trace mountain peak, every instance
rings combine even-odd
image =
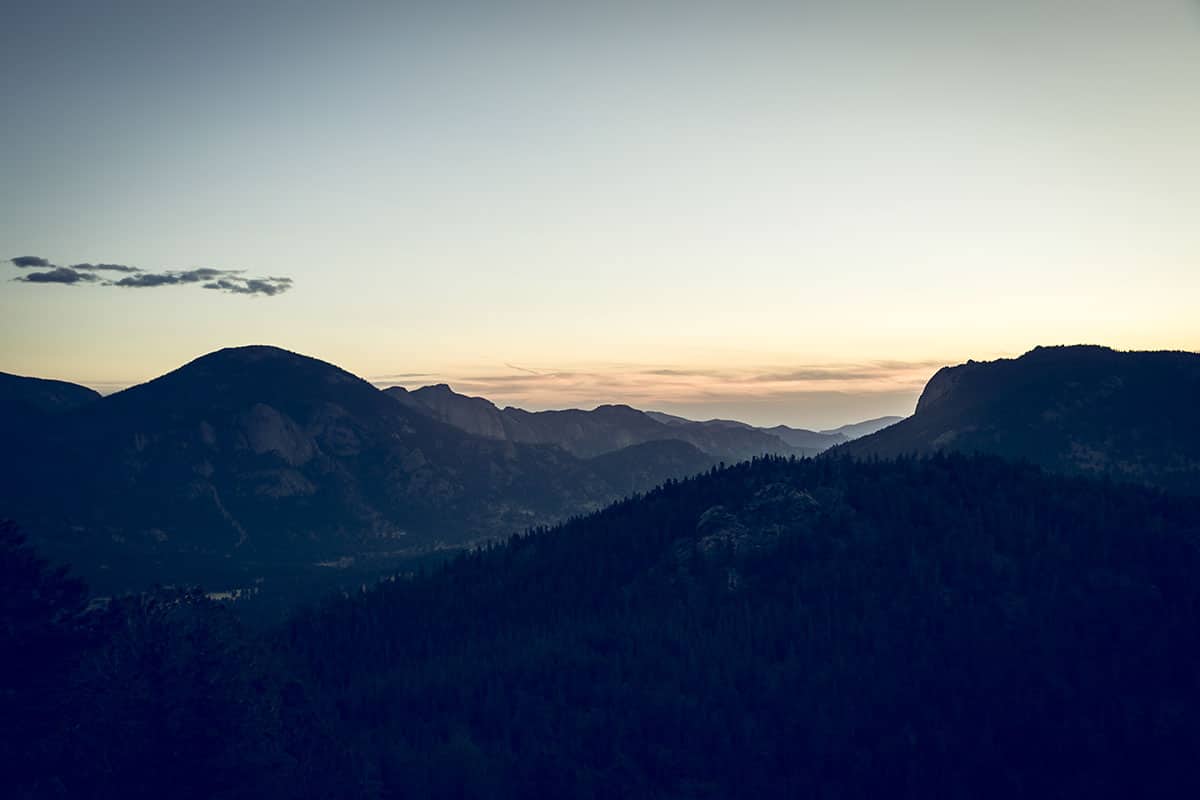
[[[203,355],[187,363],[176,372],[193,367],[236,367],[265,364],[303,366],[324,368],[347,374],[340,367],[319,359],[272,345],[245,345],[222,348]]]
[[[1075,344],[1073,345],[1039,345],[1022,355],[1021,358],[1033,356],[1059,355],[1074,356],[1089,354],[1114,353],[1119,352],[1111,348],[1103,345],[1085,344]]]
[[[272,345],[255,344],[221,348],[198,357],[189,363],[211,363],[215,362],[242,363],[257,362],[267,360],[316,360],[301,354]]]
[[[942,450],[977,451],[1031,461],[1052,470],[1075,474],[1101,474],[1176,490],[1200,492],[1200,460],[1195,456],[1200,439],[1200,417],[1195,414],[1194,399],[1200,392],[1200,354],[1164,351],[1119,351],[1094,344],[1035,348],[1018,358],[960,364],[941,368],[926,385],[913,416],[878,433],[844,446],[841,452],[885,457]]]

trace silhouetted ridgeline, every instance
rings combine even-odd
[[[768,432],[732,421],[694,422],[619,406],[532,413],[458,395],[445,386],[383,391],[331,364],[272,347],[252,346],[212,352],[162,377],[107,397],[73,384],[0,375],[0,444],[18,456],[0,466],[0,513],[18,520],[45,553],[77,566],[102,592],[123,591],[163,583],[200,583],[219,591],[254,588],[269,592],[373,578],[442,552],[599,508],[631,493],[729,461],[767,453],[810,454],[848,438],[842,432],[818,433],[780,427]]]
[[[762,428],[731,420],[712,420],[700,422],[658,412],[646,412],[623,405],[602,405],[590,411],[576,409],[533,412],[513,407],[499,408],[486,399],[458,394],[444,383],[409,391],[401,387],[392,387],[385,390],[387,394],[406,406],[470,433],[488,438],[517,442],[556,445],[578,456],[593,457],[626,447],[652,441],[682,440],[717,459],[733,462],[761,455],[812,456],[854,437],[854,432],[875,430],[900,418],[888,418],[845,426],[835,431],[819,432],[787,427]]]
[[[81,615],[74,591],[29,591],[52,580],[4,550],[5,590],[45,608],[33,629],[4,625],[8,697],[52,697],[51,706],[22,706],[39,724],[6,717],[20,761],[16,796],[127,797],[769,797],[1192,796],[1199,788],[1200,724],[1192,710],[1200,706],[1200,499],[1043,473],[993,459],[946,456],[896,462],[758,460],[680,481],[582,518],[467,555],[425,577],[400,581],[299,614],[277,634],[255,641],[204,599],[180,595],[124,602],[99,615]]]
[[[0,465],[0,512],[19,521],[49,554],[77,565],[108,590],[148,586],[156,582],[201,582],[210,587],[243,586],[262,576],[324,569],[318,563],[384,564],[596,510],[625,494],[710,467],[717,460],[684,443],[639,448],[636,468],[616,475],[609,464],[621,453],[598,465],[555,446],[504,442],[471,435],[404,406],[370,384],[330,364],[271,347],[243,347],[211,353],[146,384],[47,414],[24,414],[20,432],[3,438],[17,456]]]
[[[838,453],[887,456],[948,450],[992,453],[1008,458],[1027,460],[1066,474],[1098,475],[1200,494],[1200,355],[1186,352],[1121,352],[1096,346],[1040,347],[1016,359],[969,363],[940,370],[927,384],[914,415],[877,433],[842,446]]]
[[[67,382],[19,376],[0,372],[0,435],[9,436],[16,435],[36,420],[58,413],[74,409],[98,399],[100,395],[92,389]]]

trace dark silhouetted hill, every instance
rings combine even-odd
[[[0,425],[15,426],[26,423],[31,417],[68,411],[94,401],[100,397],[99,393],[89,388],[68,382],[19,376],[0,372]]]
[[[901,421],[905,417],[897,416],[886,416],[861,422],[844,425],[837,428],[821,431],[822,434],[834,436],[840,435],[847,440],[854,440],[871,434]]]
[[[430,577],[390,584],[296,619],[285,637],[311,672],[311,689],[340,711],[338,739],[367,743],[358,755],[377,766],[385,789],[421,796],[506,797],[977,797],[1190,796],[1200,789],[1194,762],[1200,727],[1189,710],[1200,701],[1196,674],[1200,499],[1053,475],[997,459],[952,455],[896,462],[758,460],[669,485],[586,518],[467,555]]]
[[[887,457],[944,450],[991,453],[1012,459],[1023,459],[1066,474],[1099,475],[1191,493],[1200,492],[1200,355],[1184,352],[1121,352],[1098,346],[1039,347],[1016,359],[969,363],[941,369],[927,384],[913,416],[874,434],[840,447],[838,453]]]

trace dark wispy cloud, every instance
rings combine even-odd
[[[54,266],[46,259],[34,256],[18,256],[10,259],[11,263],[20,268],[45,268]]]
[[[100,280],[96,275],[86,272],[82,272],[66,267],[56,267],[48,271],[30,273],[17,278],[18,281],[30,283],[47,283],[70,284],[93,282]]]
[[[111,271],[129,273],[133,273],[142,272],[139,268],[126,265],[105,263],[101,264],[82,263],[71,265],[71,269],[93,271]]]
[[[112,285],[124,288],[149,288],[177,284],[181,282],[177,277],[166,273],[161,274],[149,273],[139,273],[139,274],[117,280]]]
[[[883,379],[915,370],[935,369],[943,365],[941,361],[931,360],[909,362],[897,361],[874,361],[857,364],[837,364],[801,367],[796,369],[778,372],[767,372],[754,375],[744,379],[755,383],[772,383],[868,381]]]
[[[29,274],[15,279],[27,283],[89,284],[130,289],[154,288],[179,285],[198,284],[203,288],[232,294],[273,296],[283,293],[292,287],[293,279],[281,276],[247,277],[244,270],[228,270],[203,267],[184,270],[150,270],[122,264],[104,263],[81,263],[63,267],[54,264],[47,259],[35,256],[18,256],[8,260],[15,266],[22,268],[41,268],[49,271]],[[124,277],[114,280],[104,279],[95,273],[102,272],[126,273]]]
[[[436,373],[420,372],[406,372],[402,373],[393,373],[373,376],[368,380],[378,385],[390,386],[394,385],[391,381],[431,378],[437,377]]]
[[[283,277],[269,277],[261,279],[231,279],[225,278],[204,284],[203,288],[216,290],[220,290],[238,294],[260,294],[271,296],[287,291],[291,287],[293,282],[291,278]]]
[[[528,373],[526,374],[542,377],[545,373],[506,362],[505,366],[523,373]]]
[[[153,272],[141,271],[115,281],[112,285],[124,288],[152,288],[164,286],[188,284],[201,284],[203,288],[235,294],[272,296],[280,294],[291,288],[293,282],[291,278],[283,277],[246,278],[241,270],[221,270],[210,268],[196,268],[188,270]]]
[[[150,288],[171,285],[198,283],[220,279],[230,278],[236,281],[242,271],[230,270],[220,270],[209,268],[196,268],[191,270],[175,271],[153,272],[140,271],[136,274],[115,281],[113,285],[125,288]]]

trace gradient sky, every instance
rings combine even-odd
[[[1200,7],[1188,0],[1102,0],[533,3],[479,2],[44,2],[7,6],[0,27],[0,259],[33,254],[60,265],[109,262],[155,271],[201,267],[292,278],[292,289],[272,297],[205,291],[197,284],[144,288],[16,282],[30,271],[0,264],[0,370],[113,387],[144,380],[221,346],[268,342],[329,360],[375,381],[413,386],[439,380],[498,401],[536,408],[621,402],[693,415],[822,426],[911,409],[922,383],[940,364],[1020,353],[1038,344],[1089,342],[1129,349],[1200,347]]]

